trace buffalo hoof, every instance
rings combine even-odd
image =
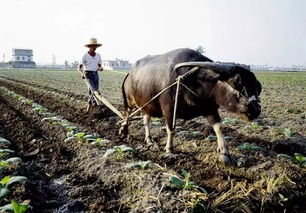
[[[172,147],[170,148],[171,147],[166,147],[165,150],[167,154],[172,154],[173,152],[173,148]]]
[[[226,165],[231,166],[235,166],[237,165],[235,160],[230,156],[232,155],[226,154],[219,154],[219,160],[225,164]]]
[[[178,154],[170,153],[164,153],[160,154],[160,157],[164,159],[177,159],[179,155]]]

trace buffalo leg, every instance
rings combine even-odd
[[[172,127],[171,122],[166,122],[166,125],[167,137],[168,135],[167,139],[167,143],[165,149],[166,153],[172,153],[173,149],[173,140],[175,132],[173,128]]]
[[[229,152],[227,148],[226,142],[224,138],[223,134],[221,130],[221,126],[220,123],[217,123],[213,125],[213,128],[216,134],[217,138],[217,139],[218,144],[217,151],[223,154],[229,155]]]
[[[221,129],[221,125],[220,123],[221,119],[217,111],[212,114],[206,117],[208,121],[213,128],[215,132],[217,137],[217,142],[218,144],[217,151],[221,153],[220,154],[219,156],[220,160],[229,165],[235,165],[235,162],[231,156],[229,152]]]
[[[152,143],[151,141],[150,128],[149,123],[150,125],[151,116],[147,115],[146,113],[143,117],[143,121],[145,129],[145,141],[147,144],[151,144]]]
[[[167,134],[167,143],[165,149],[166,153],[172,153],[173,149],[173,141],[174,135],[175,133],[173,125],[172,127],[173,117],[173,107],[169,106],[168,101],[169,103],[169,98],[167,98],[164,100],[166,101],[161,103],[162,108],[162,112],[163,116],[165,119],[166,128]]]
[[[229,165],[233,165],[232,166],[236,165],[235,161],[234,161],[229,152],[227,147],[226,142],[223,135],[221,130],[221,126],[220,123],[217,123],[213,125],[213,128],[217,136],[217,138],[218,146],[217,151],[221,153],[219,157],[220,159],[220,160]]]

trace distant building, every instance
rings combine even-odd
[[[103,65],[104,69],[109,70],[127,70],[131,68],[131,63],[130,63],[126,60],[114,59],[116,60],[102,60],[102,67]]]
[[[17,68],[36,68],[36,64],[33,60],[33,50],[31,49],[13,49],[12,52],[13,59],[12,62],[12,67]]]

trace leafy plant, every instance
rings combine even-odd
[[[161,119],[156,117],[152,117],[151,120],[151,125],[156,126],[161,126],[162,124],[162,120]]]
[[[224,140],[229,141],[229,140],[233,140],[233,137],[231,136],[224,136]]]
[[[24,103],[29,105],[33,103],[33,100],[32,100],[25,98],[21,101]]]
[[[251,126],[253,130],[257,130],[261,129],[260,124],[259,126],[258,122],[253,122],[252,121]]]
[[[142,170],[146,169],[146,167],[151,163],[150,159],[149,161],[142,161],[134,163],[129,164],[125,167],[130,168],[137,168]]]
[[[285,158],[290,160],[295,164],[299,165],[301,167],[306,167],[306,157],[298,153],[294,153],[294,156],[293,157],[286,154],[278,154],[277,157],[281,158]]]
[[[91,144],[92,145],[99,147],[105,144],[111,143],[110,142],[110,140],[100,138],[96,138],[95,141],[92,141]]]
[[[0,149],[0,158],[2,158],[6,157],[11,154],[14,154],[16,152],[14,150],[8,149]]]
[[[191,190],[196,189],[203,193],[207,194],[207,191],[202,187],[196,185],[195,182],[190,181],[190,173],[184,170],[182,170],[182,174],[184,178],[182,179],[174,175],[169,177],[169,182],[177,188],[184,190]]]
[[[217,140],[217,136],[209,135],[206,139],[210,141],[216,141]]]
[[[249,143],[244,143],[244,144],[237,147],[236,146],[236,150],[243,151],[248,151],[246,152],[255,151],[267,151],[263,148],[258,146],[254,146]]]
[[[283,132],[283,133],[285,136],[290,138],[291,137],[294,135],[294,132],[287,128],[285,128]]]
[[[10,177],[12,176],[7,176],[3,178],[0,182],[0,199],[4,198],[9,192],[9,186],[14,183],[21,182],[27,180],[27,178],[23,176],[16,176]]]
[[[10,145],[11,144],[10,141],[7,140],[7,139],[0,137],[0,142],[1,144]]]
[[[198,136],[202,135],[202,132],[194,130],[195,129],[189,129],[189,131],[190,135],[194,136]]]
[[[121,145],[119,146],[115,146],[112,148],[107,150],[103,156],[103,157],[107,157],[111,155],[116,153],[117,154],[121,157],[123,156],[124,152],[130,152],[134,153],[135,151],[134,149],[125,145]]]
[[[29,205],[21,204],[17,202],[14,200],[12,200],[11,203],[14,210],[14,213],[23,213],[27,211],[27,209],[31,208],[30,207]]]
[[[0,172],[4,172],[3,171],[8,165],[21,162],[21,159],[18,157],[12,157],[14,158],[10,158],[6,160],[1,160],[0,163]]]
[[[65,142],[66,142],[76,139],[78,141],[94,142],[97,141],[97,142],[103,139],[98,139],[96,134],[87,134],[87,136],[85,132],[81,132],[75,133],[72,131],[68,132],[67,135],[68,136],[65,140]]]
[[[227,118],[225,118],[222,123],[225,124],[233,124],[237,122],[237,119]]]
[[[19,213],[23,213],[27,211],[27,210],[32,208],[31,206],[25,203],[18,203],[17,201],[13,200],[12,199],[11,204],[8,204],[4,206],[0,207],[0,211],[3,212],[8,212]]]
[[[205,212],[206,208],[205,201],[202,199],[196,199],[192,204],[192,206],[190,210],[189,211],[190,213],[194,213]]]

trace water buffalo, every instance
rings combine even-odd
[[[221,130],[220,117],[217,109],[221,107],[227,111],[237,113],[245,117],[250,120],[257,118],[261,112],[261,107],[259,103],[259,95],[261,91],[261,84],[247,66],[231,63],[216,63],[194,50],[186,48],[183,49],[177,49],[160,55],[148,56],[139,60],[133,65],[131,70],[123,82],[122,89],[126,114],[121,130],[127,129],[129,115],[134,107],[138,108],[142,106],[146,103],[154,96],[166,87],[175,82],[178,76],[184,74],[192,69],[192,73],[185,77],[182,81],[186,86],[196,93],[196,95],[184,87],[180,87],[178,95],[177,118],[186,119],[191,119],[200,116],[205,116],[217,135],[218,146],[217,151],[221,152],[220,156],[226,163],[231,164],[235,163],[230,155]],[[174,111],[174,107],[176,88],[175,86],[169,89],[141,110],[144,114],[145,140],[147,143],[151,143],[149,124],[151,117],[164,117],[168,137],[165,149],[167,153],[171,153],[173,147],[174,127],[172,126]]]

